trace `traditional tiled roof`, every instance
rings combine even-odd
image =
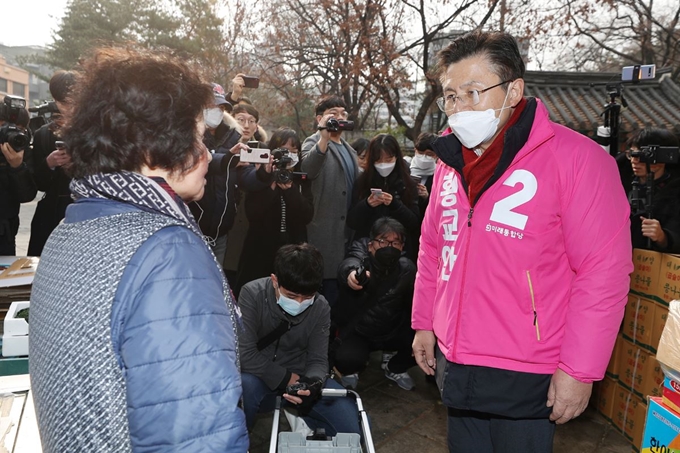
[[[603,124],[602,111],[610,99],[605,84],[620,82],[620,73],[592,73],[527,71],[525,75],[525,95],[539,97],[546,104],[552,120],[592,137],[598,126]],[[621,131],[622,135],[643,127],[659,127],[668,129],[680,135],[680,86],[670,79],[668,71],[658,71],[655,80],[642,81],[638,84],[623,83],[623,95],[628,104],[628,108],[621,111]]]

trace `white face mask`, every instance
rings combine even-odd
[[[509,108],[504,106],[511,88],[509,86],[501,109],[488,109],[484,111],[478,111],[472,110],[455,113],[448,117],[448,122],[454,134],[465,147],[469,149],[473,149],[482,143],[486,142],[492,138],[496,132],[500,121],[500,117],[496,117],[495,111],[499,111],[499,115],[504,109]]]
[[[393,163],[378,163],[374,164],[374,167],[379,174],[383,177],[387,177],[393,170],[396,164],[396,162],[391,162]]]
[[[289,168],[291,168],[295,166],[299,161],[299,157],[297,153],[290,153],[289,151],[288,157],[290,157],[291,161],[288,165]]]
[[[223,117],[222,109],[216,107],[214,108],[204,110],[204,120],[207,127],[213,129],[218,127],[222,121]]]
[[[415,153],[410,166],[411,170],[416,168],[425,171],[434,171],[436,164],[436,159],[428,155]]]

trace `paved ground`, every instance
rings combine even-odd
[[[371,418],[372,426],[372,433],[377,452],[390,453],[446,453],[446,410],[440,402],[436,386],[425,381],[424,375],[417,367],[409,370],[417,383],[415,391],[404,391],[385,378],[380,367],[380,354],[374,354],[370,365],[362,375],[357,389]],[[590,409],[584,414],[575,420],[557,428],[554,453],[631,453],[631,445],[595,411]],[[268,451],[272,420],[271,416],[263,415],[258,420],[251,437],[251,453],[263,453]],[[30,232],[30,224],[37,201],[21,205],[21,222],[17,243],[17,255],[26,254]],[[281,427],[287,424],[283,421]]]

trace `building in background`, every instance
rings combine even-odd
[[[27,99],[27,104],[30,105],[29,96],[29,86],[30,76],[29,72],[16,66],[9,64],[1,54],[0,56],[0,96],[11,95],[19,96]]]
[[[27,99],[27,106],[33,106],[38,105],[46,101],[51,99],[48,81],[54,71],[55,70],[45,65],[31,62],[31,60],[35,60],[43,55],[45,51],[43,47],[29,46],[5,46],[0,44],[0,59],[4,59],[5,64],[25,72],[29,75],[25,83],[28,87],[28,92],[25,96],[21,95]],[[4,92],[3,87],[4,82],[0,81],[0,92]],[[3,73],[0,78],[5,78],[4,73],[4,69],[0,69]],[[11,90],[10,86],[6,87]],[[10,92],[6,94],[14,94]]]

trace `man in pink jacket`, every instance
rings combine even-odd
[[[450,452],[552,452],[554,427],[581,414],[587,406],[593,381],[602,380],[623,314],[632,266],[628,203],[613,158],[588,138],[550,121],[546,107],[537,99],[524,97],[524,65],[514,38],[508,34],[475,32],[457,39],[438,54],[444,96],[436,102],[448,116],[452,133],[437,139],[432,146],[439,158],[433,182],[430,203],[423,222],[411,326],[417,333],[412,347],[418,364],[427,374],[436,375],[444,403],[449,409],[448,423]]]

